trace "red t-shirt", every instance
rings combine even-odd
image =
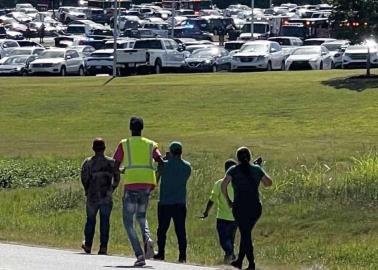
[[[155,188],[155,185],[151,184],[126,184],[125,186],[125,190],[134,190],[147,189],[151,189],[151,190]],[[121,163],[123,162],[124,157],[124,153],[123,144],[121,143],[120,142],[113,156],[113,159]],[[161,160],[162,158],[162,156],[158,148],[156,147],[154,147],[152,154],[152,158],[157,162]]]

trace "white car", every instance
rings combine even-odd
[[[286,66],[286,70],[314,70],[331,69],[334,65],[332,56],[327,49],[323,46],[304,46],[294,50],[291,55],[287,58],[285,66]]]
[[[145,29],[149,29],[157,36],[161,37],[168,38],[168,24],[166,23],[147,23],[143,25],[144,30]]]
[[[0,39],[0,59],[8,54],[8,52],[18,47],[20,47],[17,41],[4,39]]]
[[[256,69],[267,70],[269,71],[274,69],[279,70],[284,70],[285,66],[285,57],[281,47],[277,42],[268,41],[264,41],[253,41],[245,43],[238,52],[234,53],[232,59],[231,70],[250,69]]]
[[[365,45],[353,45],[355,46],[350,46],[346,49],[342,58],[342,68],[346,69],[347,68],[351,68],[366,67],[368,55],[368,47]],[[374,66],[378,65],[378,46],[371,46],[369,47],[370,57],[370,63]]]
[[[62,76],[65,76],[69,74],[76,74],[81,76],[85,75],[85,70],[83,58],[79,54],[76,50],[70,49],[50,49],[45,51],[41,54],[39,58],[32,62],[29,67],[29,74],[58,74]]]
[[[335,40],[337,41],[326,42],[322,44],[322,45],[328,49],[331,54],[333,58],[334,66],[336,68],[340,68],[342,65],[342,57],[346,48],[350,46],[350,41],[346,40]]]
[[[17,47],[13,49],[8,51],[7,50],[6,56],[26,55],[33,55],[38,56],[44,52],[45,50],[45,48],[37,47]]]
[[[98,50],[94,52],[87,58],[86,63],[86,70],[88,75],[107,74],[111,75],[113,71],[113,55],[114,50],[112,49],[101,49],[103,50]]]

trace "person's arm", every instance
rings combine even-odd
[[[264,186],[264,187],[268,187],[272,186],[272,182],[273,183],[271,178],[266,173],[262,178],[261,180]]]
[[[204,219],[208,217],[209,212],[213,206],[214,204],[214,202],[213,201],[209,199],[207,203],[206,209],[205,210],[202,215],[202,216],[199,217],[202,219]]]
[[[118,186],[120,182],[120,177],[119,164],[117,168],[116,166],[116,164],[114,161],[113,181],[112,186],[113,193]]]
[[[88,163],[88,160],[85,160],[82,166],[81,171],[81,180],[85,193],[86,197],[87,196],[89,187],[90,179],[90,171]]]
[[[115,170],[118,172],[120,172],[120,166],[122,162],[124,157],[124,153],[122,143],[119,143],[115,152],[113,156],[113,158],[115,161]]]
[[[232,208],[232,202],[228,194],[227,189],[227,188],[230,183],[232,179],[232,177],[231,176],[227,174],[222,181],[221,186],[221,191],[223,194],[230,208]]]
[[[157,164],[161,164],[165,161],[164,160],[159,149],[158,150],[158,146],[156,145],[153,150],[152,156],[155,162],[159,163]]]

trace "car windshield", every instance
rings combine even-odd
[[[220,50],[216,48],[212,48],[214,49],[201,49],[197,50],[192,53],[191,57],[200,57],[200,58],[212,56],[219,56],[220,54]]]
[[[248,45],[243,45],[240,51],[241,52],[252,52],[261,53],[265,53],[267,52],[269,47],[268,46],[267,44],[246,44]]]
[[[32,54],[32,50],[23,50],[15,49],[10,53],[13,55],[28,55]]]
[[[23,57],[17,56],[19,57],[11,57],[6,60],[3,64],[5,65],[20,64],[25,64],[27,61],[28,57]]]
[[[320,54],[320,48],[299,48],[295,50],[292,54],[293,55],[305,55]]]
[[[111,57],[114,55],[111,53],[93,53],[92,52],[91,57],[97,57],[104,58]]]
[[[323,46],[327,48],[330,51],[339,51],[344,44],[338,43],[324,43]]]
[[[291,44],[290,39],[286,38],[272,38],[274,39],[269,39],[269,40],[277,42],[282,46],[290,46]]]
[[[53,58],[64,58],[64,51],[45,51],[45,52],[41,54],[40,59]]]
[[[322,45],[324,42],[324,40],[305,40],[304,42],[304,46],[315,45]]]
[[[284,36],[304,37],[306,37],[308,33],[309,35],[309,31],[308,29],[304,27],[290,26],[283,26],[281,31],[283,32],[281,34]]]
[[[254,33],[263,34],[268,32],[268,25],[266,24],[254,24]],[[245,33],[250,33],[251,31],[251,24],[245,24],[242,29],[242,32]]]
[[[134,44],[134,49],[162,49],[161,41],[159,40],[140,40],[136,41],[135,46]]]

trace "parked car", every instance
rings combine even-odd
[[[304,46],[294,50],[291,55],[287,58],[286,63],[286,70],[314,70],[331,69],[334,65],[332,56],[327,49],[323,46]]]
[[[269,41],[273,41],[278,42],[281,46],[285,56],[285,60],[293,51],[293,50],[301,46],[303,46],[303,42],[300,38],[296,37],[292,37],[278,36],[279,37],[274,37],[268,38]]]
[[[137,51],[144,50],[147,56],[146,63],[143,65],[149,68],[153,68],[154,73],[161,73],[162,69],[169,68],[174,68],[178,69],[183,67],[186,54],[183,47],[181,47],[172,39],[157,38],[155,39],[144,39],[136,40],[133,48]]]
[[[111,75],[113,71],[113,55],[114,50],[112,49],[105,49],[101,50],[98,50],[92,53],[86,60],[86,71],[88,75],[107,74]]]
[[[26,55],[33,55],[38,56],[42,54],[45,50],[44,48],[38,47],[15,47],[14,49],[7,51],[6,56]]]
[[[368,55],[368,49],[367,45],[352,45],[354,46],[349,46],[345,51],[342,58],[342,68],[346,69],[347,68],[357,68],[366,67]],[[378,46],[370,46],[369,50],[370,54],[370,63],[374,66],[378,65]]]
[[[83,58],[79,54],[76,50],[68,49],[48,49],[40,55],[40,57],[32,62],[31,61],[29,72],[32,74],[58,74],[62,76],[65,76],[69,74],[77,74],[82,76],[85,75],[85,70]]]
[[[250,69],[272,70],[274,69],[278,70],[282,70],[285,68],[284,61],[284,54],[281,47],[277,42],[268,41],[264,41],[251,41],[244,44],[239,51],[234,54],[232,58],[232,63],[231,70]]]
[[[209,71],[216,72],[222,70],[230,70],[231,66],[231,57],[228,51],[222,48],[216,47],[201,49],[195,50],[185,61],[185,66],[187,70],[194,71]]]
[[[17,43],[18,43],[20,47],[36,47],[45,48],[42,45],[34,41],[28,40],[18,40]]]
[[[17,47],[20,47],[17,41],[11,40],[3,39],[1,40],[0,41],[0,58],[5,57],[7,53],[7,51],[9,51]]]
[[[72,46],[68,48],[71,49],[72,49],[77,51],[81,57],[86,58],[90,56],[95,50],[96,49],[91,46],[87,45],[80,45],[76,46]]]
[[[197,50],[202,49],[215,47],[216,49],[216,46],[212,44],[197,44],[195,45],[190,45],[185,47],[185,51],[189,52],[189,54],[190,54]]]
[[[148,29],[152,31],[155,35],[161,37],[168,38],[168,24],[166,23],[147,23],[143,25],[144,30],[145,29]]]
[[[321,45],[326,42],[329,42],[336,41],[336,39],[330,38],[309,38],[311,39],[306,39],[303,44],[305,46],[312,46]]]
[[[348,40],[334,40],[336,41],[326,42],[322,44],[322,45],[328,49],[331,54],[333,58],[334,66],[334,68],[340,68],[342,65],[342,59],[344,52],[346,49],[346,48],[350,46],[350,41]]]
[[[28,74],[28,69],[30,62],[31,62],[36,59],[36,55],[14,55],[16,56],[11,56],[6,58],[2,63],[0,66],[0,75],[2,76],[19,75],[23,75],[23,76]]]

